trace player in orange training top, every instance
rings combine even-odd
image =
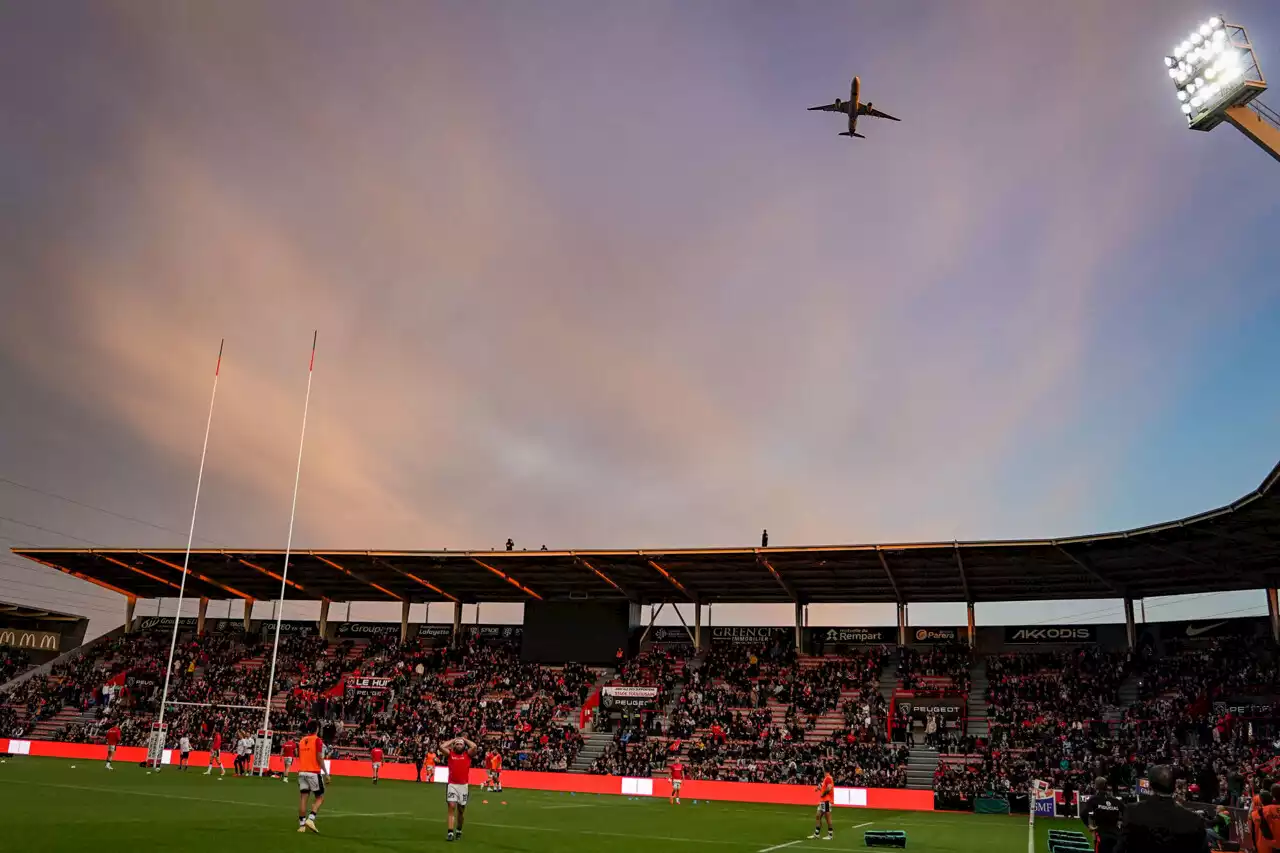
[[[833,840],[833,829],[831,815],[831,810],[834,799],[834,782],[830,773],[825,772],[822,781],[817,790],[820,798],[817,810],[814,834],[814,838],[819,838],[822,821],[825,814],[827,827],[827,840]]]
[[[324,778],[326,774],[323,762],[324,745],[317,734],[318,726],[315,721],[309,721],[304,729],[305,733],[298,745],[298,779],[300,795],[298,832],[303,833],[308,829],[318,833],[316,817],[324,799],[325,789]],[[308,798],[314,794],[314,803],[308,811]]]
[[[372,768],[372,781],[375,786],[378,783],[380,771],[384,756],[384,752],[381,747],[375,746],[370,753]]]
[[[502,759],[500,753],[496,750],[489,752],[486,762],[488,774],[486,786],[489,791],[494,792],[502,792],[500,776],[502,768]]]
[[[109,770],[113,770],[112,761],[121,738],[121,731],[118,726],[113,725],[106,733],[107,755],[105,769]]]
[[[671,788],[670,803],[680,805],[680,792],[684,776],[684,765],[678,761],[670,765],[669,770],[670,774]]]
[[[446,798],[448,810],[447,825],[447,841],[461,840],[466,807],[469,797],[469,776],[473,758],[477,748],[475,743],[463,737],[458,737],[450,743],[447,761],[448,769],[448,782],[446,792]]]

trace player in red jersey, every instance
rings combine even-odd
[[[373,782],[374,786],[378,783],[380,771],[384,756],[383,748],[375,746],[370,752],[370,756],[372,764]]]
[[[209,765],[204,775],[211,775],[212,771],[215,766],[219,769],[222,776],[225,776],[225,768],[222,764],[220,755],[221,751],[222,739],[221,733],[215,731],[211,737],[209,749],[210,753],[209,760]]]
[[[282,746],[282,754],[284,771],[283,774],[283,780],[287,783],[289,774],[296,755],[297,745],[295,741],[291,739],[287,739]]]
[[[834,781],[829,772],[824,772],[823,779],[817,790],[820,798],[818,806],[813,838],[819,838],[823,816],[825,815],[827,826],[827,840],[833,840],[833,829],[831,815],[831,810],[834,799]]]
[[[448,761],[448,782],[446,792],[446,799],[448,808],[447,827],[447,841],[461,840],[465,813],[469,795],[469,776],[473,758],[477,748],[475,743],[462,736],[450,742]]]
[[[680,792],[684,776],[684,766],[681,762],[677,761],[670,765],[669,769],[671,785],[671,791],[670,802],[677,805],[680,804]]]
[[[121,731],[118,726],[114,725],[107,731],[105,738],[107,746],[107,755],[105,769],[109,770],[113,770],[112,761],[121,738]]]

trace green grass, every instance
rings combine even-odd
[[[473,785],[464,841],[449,844],[445,839],[443,786],[333,778],[319,820],[320,835],[296,833],[297,787],[277,780],[205,777],[200,770],[183,773],[170,769],[153,776],[135,765],[119,764],[109,773],[101,763],[34,758],[10,758],[0,766],[0,848],[22,852],[79,851],[136,853],[152,850],[233,853],[279,853],[296,850],[418,851],[436,849],[483,851],[562,851],[569,853],[678,853],[682,851],[755,853],[780,844],[779,853],[815,848],[840,851],[863,850],[862,829],[903,829],[908,835],[908,850],[948,853],[1026,853],[1026,817],[837,809],[835,841],[802,840],[813,831],[812,808],[704,802],[673,807],[663,800],[508,790],[501,794],[485,794]],[[1037,821],[1037,852],[1044,853],[1048,828],[1081,829],[1079,821]]]

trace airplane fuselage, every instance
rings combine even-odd
[[[851,136],[856,132],[856,128],[860,102],[860,77],[854,76],[851,86],[851,97],[850,102],[848,131]]]

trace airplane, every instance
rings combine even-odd
[[[834,103],[809,108],[810,111],[831,111],[844,113],[848,115],[848,131],[840,133],[841,136],[865,138],[863,134],[856,132],[858,116],[863,115],[895,121],[901,120],[874,108],[871,103],[862,104],[859,99],[860,91],[860,77],[854,76],[851,86],[851,97],[849,101],[842,101],[837,98]]]

